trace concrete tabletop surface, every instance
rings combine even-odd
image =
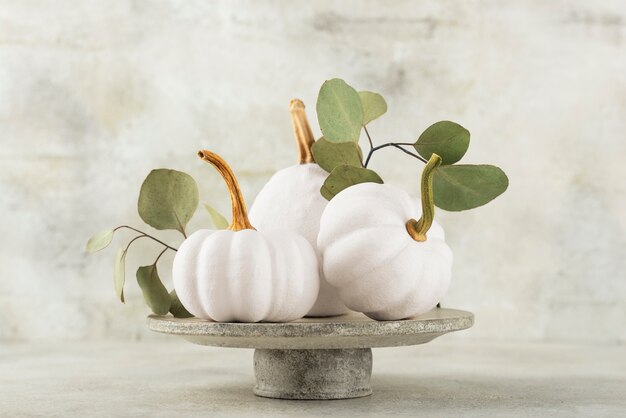
[[[44,416],[101,417],[147,416],[151,417],[240,416],[258,417],[267,416],[342,416],[509,417],[622,417],[626,416],[626,347],[617,345],[599,346],[588,345],[470,342],[463,338],[442,338],[421,346],[374,349],[373,395],[365,398],[329,401],[287,401],[255,397],[252,392],[254,381],[252,362],[253,350],[197,346],[173,337],[159,336],[156,340],[131,343],[105,342],[48,344],[38,343],[0,343],[0,417]]]

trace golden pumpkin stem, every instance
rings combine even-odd
[[[298,99],[291,100],[289,108],[292,120],[294,131],[298,145],[299,159],[299,164],[311,163],[315,162],[311,149],[311,148],[315,141],[314,137],[306,116],[305,107],[302,101]]]
[[[206,150],[200,150],[197,155],[204,161],[213,165],[223,178],[226,184],[230,194],[232,210],[232,222],[228,229],[234,231],[238,231],[246,229],[255,229],[250,223],[247,213],[245,202],[243,198],[242,193],[234,173],[224,159],[216,153]]]
[[[434,219],[435,208],[434,207],[433,186],[432,186],[434,170],[441,164],[441,157],[433,153],[426,165],[423,171],[421,179],[421,193],[422,215],[418,221],[411,219],[406,223],[406,228],[409,234],[415,241],[422,242],[427,240],[426,234],[430,228]]]

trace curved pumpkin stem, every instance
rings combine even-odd
[[[314,137],[306,116],[305,107],[302,101],[298,99],[291,100],[289,108],[292,120],[294,131],[298,145],[299,159],[299,164],[311,163],[315,162],[311,149],[311,148],[315,141]]]
[[[255,229],[250,223],[247,214],[246,205],[236,178],[230,167],[222,157],[217,154],[207,150],[200,150],[197,155],[204,161],[213,165],[223,178],[226,184],[230,194],[232,210],[232,222],[228,229],[234,231],[238,231],[246,229]]]
[[[434,219],[434,211],[435,213],[432,180],[434,171],[441,163],[441,157],[433,153],[425,167],[422,173],[421,182],[421,193],[422,215],[418,221],[411,219],[406,223],[406,228],[409,234],[415,241],[422,242],[427,240],[426,233],[430,228]]]

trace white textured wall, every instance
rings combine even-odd
[[[464,338],[503,338],[541,340],[626,341],[626,4],[621,1],[491,1],[347,2],[119,1],[51,1],[47,2],[0,0],[0,339],[49,339],[150,338],[142,318],[147,313],[133,277],[136,265],[151,262],[156,247],[140,243],[128,260],[127,305],[117,304],[112,287],[113,248],[92,257],[83,253],[84,241],[94,231],[126,222],[141,226],[135,207],[139,186],[150,168],[167,167],[188,171],[200,182],[202,198],[227,211],[227,192],[217,175],[194,156],[197,149],[204,146],[222,153],[235,167],[249,202],[273,171],[293,163],[295,154],[287,105],[296,96],[304,100],[313,119],[316,93],[324,79],[340,76],[358,88],[379,91],[388,99],[389,113],[370,127],[376,141],[413,140],[428,124],[441,119],[457,120],[472,132],[472,144],[465,161],[495,163],[510,175],[510,191],[488,206],[465,213],[438,213],[456,257],[453,287],[443,304],[475,311],[477,324]],[[419,169],[411,159],[393,151],[380,151],[371,165],[389,181],[418,192]],[[209,218],[199,210],[190,230],[206,225]],[[180,241],[174,232],[161,235],[176,244]]]

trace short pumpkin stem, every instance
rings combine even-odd
[[[248,229],[255,229],[250,223],[248,217],[244,199],[236,178],[230,167],[222,157],[217,154],[207,150],[200,150],[197,155],[204,161],[213,165],[220,174],[224,180],[230,193],[232,210],[232,222],[228,230],[237,231]]]
[[[406,228],[409,234],[415,241],[422,242],[427,240],[426,234],[430,228],[434,219],[434,214],[435,210],[434,205],[433,188],[432,184],[434,171],[441,163],[441,157],[433,153],[423,170],[421,181],[421,193],[422,215],[418,221],[411,219],[406,223]]]
[[[311,148],[315,141],[314,137],[306,116],[305,107],[302,101],[298,99],[291,100],[289,108],[292,120],[294,131],[298,145],[299,159],[299,164],[314,163],[315,161],[311,149]]]

